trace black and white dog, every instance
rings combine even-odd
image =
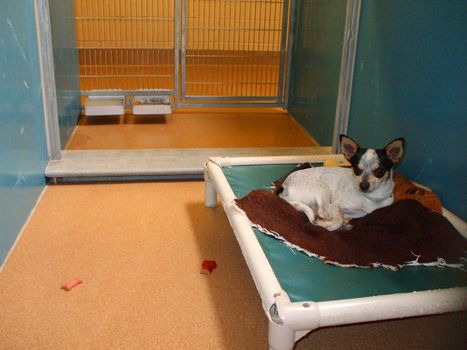
[[[312,223],[323,227],[329,230],[335,230],[342,227],[347,228],[350,218],[361,217],[379,208],[387,206],[393,203],[393,167],[400,162],[404,151],[405,142],[403,138],[399,138],[391,142],[382,149],[362,148],[356,142],[346,135],[340,135],[341,148],[344,156],[351,164],[351,168],[337,167],[318,167],[301,170],[292,173],[287,177],[279,191],[279,196],[304,213]]]

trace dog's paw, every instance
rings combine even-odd
[[[350,224],[351,218],[349,217],[344,217],[341,229],[345,230],[349,230],[353,228],[353,226],[354,225]]]
[[[316,220],[316,225],[320,226],[328,230],[329,231],[334,231],[339,229],[342,227],[342,223],[339,219],[338,221],[334,220],[327,220],[319,219],[321,220]]]

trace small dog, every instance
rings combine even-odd
[[[350,162],[352,168],[334,167],[318,167],[301,170],[291,173],[284,182],[278,192],[281,197],[307,216],[310,221],[331,231],[341,228],[350,228],[348,221],[352,218],[364,216],[378,208],[384,207],[393,203],[393,167],[400,162],[404,151],[405,139],[399,138],[391,142],[382,149],[361,148],[357,142],[345,135],[340,135],[341,149],[346,160]]]

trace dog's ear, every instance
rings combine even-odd
[[[352,157],[360,148],[359,144],[349,137],[345,135],[341,134],[340,136],[340,140],[341,150],[345,158],[346,158],[349,162]]]
[[[384,150],[390,160],[395,164],[399,163],[400,162],[404,152],[405,140],[404,138],[399,138],[392,141],[387,145],[384,148]]]

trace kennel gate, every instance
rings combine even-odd
[[[176,105],[231,105],[246,104],[279,105],[284,103],[286,93],[285,84],[287,70],[291,5],[288,0],[83,0],[76,0],[76,31],[80,76],[80,86],[83,96],[104,96],[165,95],[170,96]]]

